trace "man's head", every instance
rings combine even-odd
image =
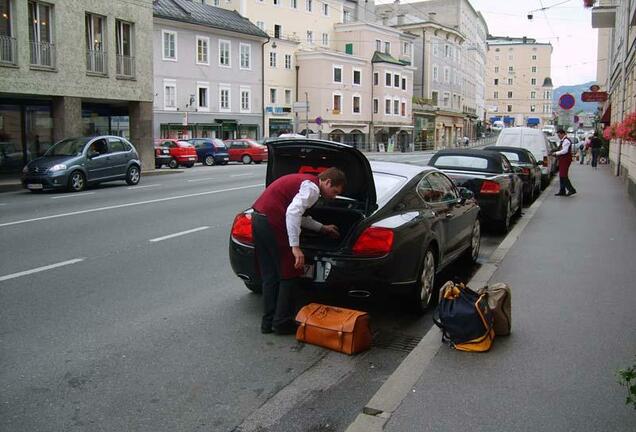
[[[332,167],[319,174],[319,185],[321,194],[324,198],[331,199],[342,193],[346,184],[346,176],[342,170]]]
[[[561,140],[562,139],[566,136],[566,133],[564,129],[559,129],[557,130],[557,134]]]

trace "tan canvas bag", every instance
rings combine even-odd
[[[511,288],[505,283],[496,283],[484,287],[478,292],[487,294],[488,302],[489,306],[493,312],[494,316],[494,331],[497,336],[502,336],[509,335],[511,331]]]

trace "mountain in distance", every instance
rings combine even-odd
[[[594,80],[589,82],[577,85],[562,86],[558,87],[553,90],[553,107],[555,111],[561,110],[558,104],[559,99],[563,94],[570,93],[575,97],[576,102],[573,111],[577,113],[582,111],[586,112],[595,113],[600,104],[596,102],[581,102],[581,93],[589,91],[590,86],[597,83]]]

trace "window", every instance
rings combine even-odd
[[[431,91],[431,98],[434,106],[438,104],[438,93],[437,91],[433,91],[432,93]]]
[[[240,111],[243,112],[250,112],[251,110],[251,89],[248,87],[241,87],[240,90]]]
[[[378,72],[374,72],[373,77],[373,82],[374,86],[377,86],[379,82],[379,76]]]
[[[274,27],[274,37],[277,38],[281,38],[282,36],[282,26],[278,24],[275,24]]]
[[[270,67],[275,68],[277,67],[277,54],[276,52],[270,51]]]
[[[293,9],[297,9],[298,7],[298,0],[290,0],[290,7]]]
[[[385,74],[385,85],[386,87],[390,87],[392,82],[392,77],[391,73],[387,72]]]
[[[291,103],[291,95],[292,93],[290,89],[285,89],[285,104],[290,105]]]
[[[285,69],[291,69],[292,57],[290,54],[285,54]]]
[[[324,16],[329,16],[329,5],[327,3],[323,3],[322,6],[323,17]]]
[[[220,84],[219,89],[219,110],[222,111],[226,111],[226,112],[231,110],[230,105],[230,87],[228,86],[221,86]]]
[[[172,31],[162,30],[163,38],[163,60],[167,60],[176,61],[177,59],[177,33]]]
[[[322,45],[324,46],[328,46],[329,44],[329,37],[328,33],[322,33]]]
[[[197,109],[201,111],[209,111],[209,87],[208,83],[197,83]]]
[[[312,12],[313,5],[312,0],[305,0],[306,11],[311,12]]]
[[[352,113],[355,114],[360,114],[360,100],[361,100],[360,96],[353,96],[352,101]]]
[[[498,85],[499,79],[494,79],[494,85]]]
[[[551,97],[551,91],[545,91],[544,94],[544,99],[551,99],[552,95]]]
[[[448,67],[444,68],[444,82],[446,83],[450,83],[450,71]]]
[[[373,113],[376,114],[378,113],[379,109],[379,100],[376,98],[374,98],[373,101]]]
[[[444,92],[443,97],[443,101],[442,103],[444,107],[448,107],[449,105],[450,97],[450,93],[448,92]]]
[[[340,114],[342,107],[342,95],[340,94],[334,93],[333,96],[333,105],[332,110],[333,108],[333,114]]]
[[[376,51],[379,51],[380,52],[382,48],[382,42],[383,41],[379,40],[374,41],[376,42]]]
[[[219,66],[226,67],[231,67],[230,58],[230,41],[224,40],[219,40]]]
[[[530,110],[531,112],[535,112],[536,111],[536,107],[535,105],[531,105]]]
[[[494,99],[498,99],[498,91],[495,91],[493,97]]]
[[[270,102],[271,104],[275,104],[277,99],[276,96],[277,96],[276,92],[277,93],[275,88],[270,88]]]
[[[403,42],[402,49],[402,54],[408,57],[410,57],[410,43],[406,42]]]
[[[532,66],[531,71],[532,73],[536,73],[537,72],[537,68],[536,66]]]
[[[308,44],[313,44],[313,31],[309,31],[309,29],[306,33],[306,39]]]
[[[391,46],[390,42],[384,42],[384,52],[387,54],[391,54]]]
[[[273,5],[276,6],[280,6],[280,0],[273,0]]]
[[[544,104],[543,108],[543,112],[546,113],[551,113],[552,111],[552,109],[551,104]]]
[[[511,62],[513,59],[513,55],[509,55],[508,58]]]
[[[116,73],[121,76],[133,77],[135,73],[133,51],[132,38],[133,24],[119,20],[116,20],[116,58],[117,62]]]
[[[164,110],[176,110],[177,107],[176,102],[176,80],[164,80]]]
[[[357,86],[361,85],[361,70],[355,69],[353,71],[353,85],[357,85]]]
[[[402,101],[400,107],[401,105],[401,110],[400,112],[401,116],[405,117],[406,115],[406,102],[404,101]]]
[[[499,68],[497,65],[494,69],[495,73],[499,73]]]
[[[513,66],[509,66],[508,68],[508,72],[511,73],[513,72]]]
[[[433,81],[437,82],[438,80],[438,68],[435,64],[433,67]]]
[[[240,69],[250,70],[251,68],[251,45],[242,43],[240,45]]]
[[[393,114],[395,115],[399,115],[399,107],[400,101],[397,99],[396,98],[393,102]]]
[[[256,21],[256,26],[260,29],[264,31],[265,31],[265,23],[262,21]]]
[[[213,0],[213,5],[217,7],[220,5],[220,0]]]
[[[536,97],[536,93],[535,91],[531,91],[530,96],[531,99],[535,99]]]
[[[390,115],[391,113],[391,99],[385,99],[385,113],[386,115]]]
[[[197,36],[196,39],[197,46],[196,61],[197,64],[202,64],[209,65],[208,51],[209,41],[208,37]]]
[[[449,45],[445,44],[447,45],[444,46],[445,56],[447,59],[450,55],[449,56],[450,49]]]
[[[402,90],[407,90],[407,80],[404,76],[402,79]]]
[[[510,77],[507,81],[508,85],[513,85],[513,79],[511,78]]]
[[[537,56],[536,55],[532,55],[532,60],[537,60]]]
[[[536,78],[532,78],[531,81],[531,85],[536,85],[537,81]]]
[[[105,24],[106,19],[102,16],[88,13],[85,15],[86,25],[85,31],[87,51],[87,71],[96,73],[105,74],[107,73],[108,65],[106,57]]]
[[[509,91],[507,95],[507,96],[510,100],[513,96],[513,92],[511,91]]]
[[[507,112],[512,112],[512,105],[507,105]]]
[[[400,75],[398,74],[394,74],[393,77],[393,85],[395,88],[399,88],[400,86]]]
[[[346,44],[345,45],[345,53],[351,55],[353,54],[353,45],[352,43],[348,43]]]
[[[333,82],[336,83],[342,83],[342,66],[335,66],[334,64],[333,69]]]
[[[434,56],[438,56],[438,43],[434,41],[433,43],[432,41],[433,49],[433,54]]]
[[[347,23],[351,22],[351,11],[347,10],[348,9],[343,9],[343,23]]]

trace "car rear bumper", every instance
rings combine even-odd
[[[230,159],[229,155],[225,154],[226,155],[214,155],[215,164],[216,163],[226,163],[230,161]]]
[[[160,165],[168,164],[172,159],[173,158],[169,155],[161,155],[159,156],[155,156],[155,164],[162,164]]]
[[[484,196],[478,197],[478,202],[480,209],[480,218],[483,220],[497,221],[503,219],[503,215],[505,207],[502,198],[498,196],[488,197],[490,196],[482,197]]]
[[[187,156],[176,156],[175,159],[179,164],[188,164],[192,163],[193,164],[197,162],[197,156],[195,155],[191,155]]]

